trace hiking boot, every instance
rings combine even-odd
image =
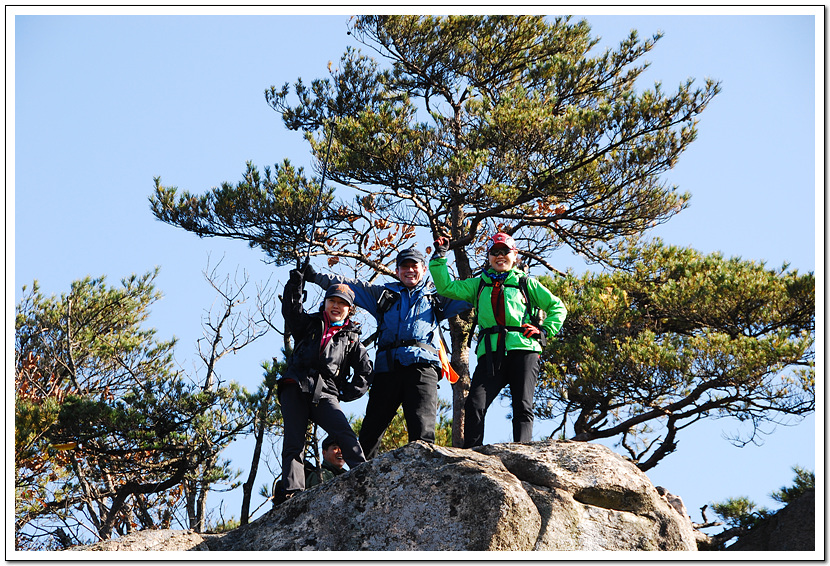
[[[286,500],[286,492],[282,484],[281,478],[276,478],[272,485],[272,503],[273,507],[275,507]]]
[[[274,508],[302,491],[303,490],[296,490],[286,491],[280,478],[274,480],[272,487],[272,504]]]

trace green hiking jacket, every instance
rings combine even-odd
[[[484,286],[478,299],[480,279],[487,283],[493,283],[485,271],[479,276],[461,280],[452,280],[447,265],[447,258],[436,258],[429,261],[429,269],[438,293],[449,298],[471,302],[476,310],[479,328],[489,328],[497,325],[491,302],[492,286]],[[560,330],[568,311],[563,302],[533,277],[527,277],[527,286],[528,294],[533,305],[545,312],[546,316],[542,326],[550,339]],[[504,283],[505,309],[506,326],[520,326],[525,323],[532,323],[529,319],[529,310],[525,304],[524,295],[518,287],[520,277],[525,274],[520,270],[513,268]],[[507,331],[505,350],[526,350],[541,352],[542,348],[538,340],[526,337],[519,331]],[[485,352],[485,341],[480,339],[476,351],[477,356],[482,356]],[[497,350],[497,334],[490,334],[492,352]]]
[[[346,472],[346,469],[336,467],[324,460],[321,465],[321,469],[322,473],[320,474],[316,468],[308,473],[306,477],[306,488],[328,481],[341,474]],[[322,480],[320,477],[322,474]]]

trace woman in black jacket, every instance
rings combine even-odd
[[[351,469],[366,460],[357,438],[339,404],[360,398],[367,390],[373,365],[360,339],[360,325],[350,319],[354,301],[354,293],[346,285],[336,285],[328,288],[320,311],[312,314],[306,313],[302,306],[303,279],[300,271],[292,270],[284,291],[282,312],[288,328],[297,341],[283,375],[278,381],[278,393],[284,424],[284,433],[282,453],[282,484],[286,499],[305,488],[305,474],[303,462],[306,429],[310,420],[324,429],[339,444],[346,462]]]

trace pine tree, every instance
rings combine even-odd
[[[619,243],[671,218],[686,206],[689,198],[660,179],[695,138],[698,117],[720,88],[713,80],[696,89],[691,79],[669,94],[658,84],[641,91],[634,84],[648,64],[642,61],[660,39],[659,33],[642,41],[634,31],[615,48],[597,52],[588,22],[537,16],[359,16],[351,19],[350,35],[380,57],[378,61],[349,46],[327,78],[266,89],[266,101],[281,114],[286,128],[302,131],[321,163],[327,155],[327,187],[285,161],[261,172],[250,162],[239,184],[225,183],[200,195],[164,186],[158,177],[150,206],[158,219],[200,235],[242,239],[262,249],[277,265],[299,263],[307,252],[333,266],[341,261],[368,279],[393,272],[396,253],[419,238],[449,237],[458,275],[469,278],[478,264],[484,240],[498,229],[514,235],[526,264],[558,272],[551,255],[560,248],[569,248],[594,261],[613,262]],[[470,321],[451,320],[452,361],[461,378],[454,386],[453,443],[460,446],[464,420],[463,405],[469,386],[467,335]]]

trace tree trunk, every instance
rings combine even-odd
[[[205,477],[210,474],[212,470],[215,466],[219,457],[215,454],[203,463],[201,478],[199,482],[198,494],[196,504],[196,525],[192,528],[198,533],[205,532],[207,508],[207,495],[210,489],[211,482],[205,481]]]
[[[185,502],[188,521],[188,528],[194,529],[197,522],[196,511],[196,485],[194,480],[188,479],[183,481],[185,492]]]
[[[260,421],[256,434],[254,450],[248,478],[242,485],[242,493],[243,495],[240,516],[240,526],[248,524],[250,513],[250,506],[253,488],[258,470],[258,465],[260,460],[265,428],[264,422]]]
[[[471,325],[474,311],[470,311],[466,317],[460,315],[449,319],[452,350],[451,362],[459,377],[458,381],[453,385],[453,404],[452,443],[453,447],[463,447],[464,437],[465,413],[464,407],[470,388],[471,379],[469,358],[470,346],[469,333],[476,331]],[[454,253],[456,268],[460,279],[465,279],[472,276],[472,270],[469,256],[463,248],[457,248]],[[455,222],[462,222],[460,212]],[[454,230],[454,238],[461,232]]]
[[[85,472],[74,455],[70,452],[69,458],[72,466],[82,490],[84,498],[84,506],[87,510],[89,518],[99,535],[101,531],[101,519],[91,503],[94,501],[98,502],[100,510],[101,504],[100,500],[96,496],[93,488],[89,483],[86,478]]]
[[[125,503],[127,495],[125,491],[119,491],[114,498],[113,496],[110,509],[107,515],[105,516],[98,529],[98,533],[102,540],[107,540],[111,539],[118,515]]]
[[[143,529],[149,529],[155,527],[156,523],[151,516],[146,498],[144,494],[136,494],[135,499],[135,508],[136,516],[138,517],[142,524]]]
[[[459,317],[454,317],[450,322],[450,333],[452,349],[451,361],[452,365],[459,377],[458,381],[452,385],[453,395],[452,447],[462,447],[464,440],[464,428],[465,416],[464,405],[470,388],[469,355],[469,349],[467,341],[467,335],[464,331]]]
[[[265,431],[267,427],[267,412],[276,387],[275,379],[268,389],[267,392],[257,413],[255,444],[249,474],[246,481],[242,486],[243,497],[240,518],[240,525],[247,525],[249,520],[251,499],[261,454]]]

